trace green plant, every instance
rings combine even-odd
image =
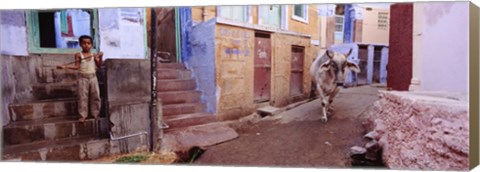
[[[115,163],[138,163],[146,160],[149,157],[146,155],[134,155],[132,156],[128,156],[120,158],[115,161]]]

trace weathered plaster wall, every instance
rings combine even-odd
[[[113,140],[119,139],[120,144],[128,145],[130,151],[134,150],[134,148],[145,148],[149,143],[148,133],[150,133],[150,105],[149,105],[151,93],[150,68],[150,60],[136,60],[110,59],[106,61],[106,77],[108,109],[108,117],[110,122],[111,134]],[[134,135],[133,138],[123,139],[120,137]]]
[[[0,39],[1,37],[0,46],[0,53],[3,55],[13,55],[24,56],[28,55],[27,48],[27,34],[25,14],[23,10],[7,10],[3,11],[0,11]]]
[[[254,49],[254,31],[250,29],[230,26],[221,24],[217,24],[216,31],[216,53],[216,79],[218,104],[217,111],[219,119],[232,119],[244,116],[251,113],[257,105],[254,101],[254,63],[253,59],[255,54]],[[292,52],[292,46],[303,46],[305,50],[303,80],[303,84],[304,98],[309,92],[311,79],[308,73],[310,64],[319,51],[310,44],[310,38],[276,33],[271,34],[272,56],[272,66],[271,91],[270,104],[277,106],[283,106],[293,102],[294,98],[290,96],[290,83]]]
[[[216,6],[200,6],[198,7],[192,7],[192,19],[194,23],[202,22],[207,21],[211,19],[216,17]],[[205,17],[204,15],[205,13]]]
[[[149,100],[151,95],[150,74],[150,60],[140,60],[114,59],[109,59],[105,61],[106,65],[108,96],[108,101],[144,101]]]
[[[215,38],[216,70],[217,100],[218,104],[217,111],[219,119],[232,119],[247,115],[252,112],[254,107],[253,92],[253,70],[254,48],[254,32],[253,30],[219,24],[217,24]]]
[[[320,32],[319,28],[320,24],[320,21],[318,16],[317,5],[311,4],[312,5],[307,5],[308,11],[308,23],[306,23],[296,20],[292,18],[294,10],[294,6],[292,5],[288,5],[288,11],[286,16],[288,17],[288,30],[299,33],[307,34],[310,35],[312,40],[319,40],[320,38]]]
[[[104,52],[104,59],[114,58],[133,59],[144,59],[146,54],[146,37],[145,18],[144,14],[145,12],[144,8],[106,8],[104,9],[99,9],[99,28],[100,50]]]
[[[307,37],[300,37],[282,34],[273,34],[272,37],[272,81],[272,100],[273,105],[278,106],[284,106],[290,103],[293,103],[293,97],[290,96],[290,80],[291,72],[292,50],[292,46],[301,46],[305,48],[304,64],[303,75],[303,90],[305,98],[308,96],[310,88],[311,78],[309,73],[309,69],[314,57],[317,57],[318,51],[315,47],[310,45],[310,39]]]
[[[380,29],[379,30],[378,23],[378,13],[381,12],[388,12],[389,14],[389,9],[384,9],[374,8],[370,11],[363,9],[362,36],[361,43],[376,44],[381,44],[388,45],[389,39],[389,28],[388,26],[386,30]]]
[[[184,62],[188,69],[192,70],[192,74],[196,81],[197,85],[197,89],[202,92],[201,100],[207,105],[207,111],[214,114],[217,110],[217,102],[215,72],[215,24],[215,20],[210,20],[210,21],[198,24],[193,27],[191,33],[190,37],[189,42],[192,48],[192,53],[190,58]]]
[[[340,41],[335,40],[335,17],[333,16],[327,16],[326,19],[326,48],[330,48],[333,45],[339,43],[343,43],[343,40],[338,40]]]
[[[469,2],[436,2],[434,3],[415,3],[414,6],[418,4],[423,5],[421,13],[417,15],[423,15],[423,20],[419,21],[423,26],[421,35],[414,35],[420,39],[414,39],[415,43],[421,44],[422,48],[419,54],[412,57],[420,59],[420,64],[419,68],[420,76],[420,86],[422,90],[441,91],[468,92],[468,72],[469,42]],[[414,28],[416,27],[416,23],[414,23]],[[418,17],[415,15],[414,20]]]
[[[354,35],[353,42],[362,42],[363,30],[363,20],[361,19],[356,19],[354,22],[354,30],[353,37]]]

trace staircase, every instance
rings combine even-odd
[[[217,121],[214,115],[206,112],[206,106],[200,101],[201,92],[196,90],[196,83],[190,70],[187,70],[183,64],[175,63],[160,63],[157,67],[157,95],[162,101],[163,109],[163,117],[164,121],[169,127],[164,131],[167,133],[172,130],[215,122]]]
[[[157,96],[162,100],[163,120],[169,127],[164,130],[164,137],[162,145],[162,150],[174,151],[185,150],[193,146],[206,146],[215,144],[229,140],[238,137],[238,134],[232,129],[222,123],[218,122],[214,114],[206,112],[206,107],[201,101],[201,92],[196,89],[197,87],[195,79],[192,76],[192,72],[186,68],[183,64],[177,63],[157,63]]]
[[[3,149],[2,160],[25,161],[74,161],[94,159],[104,155],[109,154],[110,142],[108,138],[108,127],[107,119],[103,116],[98,122],[93,119],[88,119],[83,123],[78,122],[77,104],[76,97],[77,92],[76,76],[75,71],[61,70],[56,70],[53,67],[41,69],[50,71],[52,72],[42,72],[43,76],[37,73],[38,84],[32,86],[32,92],[34,100],[27,102],[9,104],[9,114],[11,119],[10,123],[3,127]]]

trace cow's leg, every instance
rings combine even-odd
[[[328,120],[327,115],[327,111],[329,108],[330,104],[328,100],[328,97],[323,97],[322,100],[322,111],[323,115],[321,119],[322,121],[322,122],[326,123]]]
[[[322,102],[321,101],[322,107],[322,113],[323,115],[321,119],[324,123],[328,121],[327,116],[327,108],[329,104],[328,98],[324,93],[319,83],[316,84],[317,88],[318,95]]]
[[[329,112],[333,112],[334,109],[332,103],[337,94],[340,90],[340,89],[339,87],[335,87],[335,89],[331,95],[329,97]]]

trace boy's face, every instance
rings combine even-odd
[[[92,47],[92,43],[90,39],[86,38],[84,39],[82,39],[80,43],[81,48],[85,51],[90,51],[91,47]]]

